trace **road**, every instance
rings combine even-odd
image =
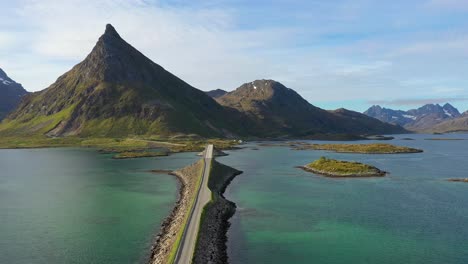
[[[191,210],[187,224],[185,227],[178,250],[177,251],[174,263],[179,264],[187,264],[191,263],[193,256],[201,219],[201,215],[204,207],[211,199],[211,191],[208,187],[208,181],[211,167],[211,163],[213,158],[213,145],[211,144],[206,147],[204,154],[204,166],[201,184],[196,196],[194,205]]]

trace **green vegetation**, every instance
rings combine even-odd
[[[221,150],[232,149],[239,143],[235,140],[213,139],[204,140],[200,139],[195,140],[181,137],[173,138],[151,137],[119,138],[92,138],[70,137],[49,137],[41,136],[27,137],[20,136],[18,137],[0,137],[0,148],[37,148],[60,147],[78,147],[97,148],[102,153],[140,152],[157,148],[166,150],[171,153],[184,152],[196,152],[203,151],[206,144],[213,144],[216,148]]]
[[[391,145],[392,144],[313,144],[301,143],[303,144],[292,145],[293,149],[298,150],[310,150],[308,149],[317,150],[327,150],[344,153],[354,153],[377,154],[386,154],[409,153],[418,153],[423,152],[422,150],[408,147]]]
[[[168,152],[162,152],[164,151],[157,152],[149,151],[137,152],[139,151],[136,151],[132,152],[122,152],[117,154],[113,156],[113,159],[127,159],[136,158],[151,157],[168,156]]]
[[[387,173],[373,166],[361,163],[355,162],[343,161],[325,158],[326,157],[321,157],[321,158],[303,167],[304,170],[332,177],[364,177],[379,176],[383,176]]]

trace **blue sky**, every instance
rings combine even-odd
[[[374,104],[401,109],[408,109],[427,103],[452,103],[462,111],[468,110],[468,0],[417,0],[407,1],[333,0],[246,1],[209,0],[201,1],[109,0],[96,1],[86,0],[24,0],[14,1],[0,0],[2,12],[0,23],[0,67],[31,92],[44,89],[70,68],[84,59],[104,30],[106,23],[112,23],[126,40],[154,61],[199,89],[206,90],[219,88],[229,90],[256,79],[274,79],[297,91],[313,104],[326,109],[342,107],[362,111]]]

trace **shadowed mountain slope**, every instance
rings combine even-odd
[[[19,104],[23,96],[25,96],[28,92],[23,88],[21,84],[17,83],[13,80],[0,68],[0,121],[11,111]]]

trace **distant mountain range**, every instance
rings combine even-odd
[[[468,130],[468,126],[466,124],[467,112],[460,114],[459,110],[448,103],[447,103],[442,106],[438,104],[427,104],[419,108],[406,111],[383,108],[381,106],[375,105],[369,108],[364,114],[388,123],[400,125],[409,130],[419,132],[439,132],[460,131],[464,131]]]
[[[11,111],[18,105],[22,98],[24,96],[29,93],[20,85],[22,84],[17,83],[13,80],[0,68],[0,121]]]
[[[366,135],[406,132],[401,126],[388,124],[362,114],[342,109],[335,111],[326,111],[310,104],[294,91],[273,80],[259,80],[245,84],[232,92],[218,90],[206,93],[193,87],[150,60],[122,39],[112,25],[107,25],[105,32],[85,60],[60,77],[48,88],[25,97],[21,104],[0,125],[0,135],[20,135],[75,136],[122,137],[132,135],[158,135],[163,136],[186,135],[196,135],[206,137],[304,137],[316,134],[341,134]]]

